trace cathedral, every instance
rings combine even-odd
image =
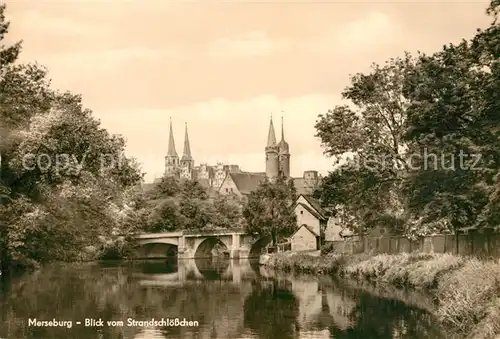
[[[170,121],[168,148],[165,158],[165,167],[164,176],[197,181],[212,193],[245,195],[256,189],[260,183],[266,179],[273,180],[279,176],[283,176],[294,181],[298,194],[310,195],[319,182],[320,178],[317,171],[313,170],[305,171],[302,177],[294,178],[290,177],[290,160],[291,156],[289,144],[285,140],[283,117],[281,123],[281,140],[277,142],[272,118],[271,118],[268,132],[267,143],[264,149],[265,155],[265,172],[243,172],[238,165],[230,165],[219,162],[213,166],[203,163],[196,166],[191,152],[188,132],[186,123],[182,157],[179,158],[175,145],[173,133],[172,121]]]

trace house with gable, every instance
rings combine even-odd
[[[304,194],[300,194],[294,203],[293,207],[297,217],[297,224],[298,228],[295,234],[291,237],[292,245],[292,250],[306,247],[311,250],[312,237],[317,237],[318,243],[315,249],[320,249],[322,245],[327,242],[340,241],[350,238],[356,235],[351,230],[347,228],[340,215],[333,212],[329,209],[322,207],[319,201],[310,195]],[[298,245],[300,241],[309,243],[309,245]]]
[[[325,209],[323,209],[318,201],[309,195],[300,194],[297,198],[293,205],[293,209],[296,215],[298,230],[291,236],[292,251],[319,250],[325,239],[325,231],[329,220],[328,213]]]
[[[321,207],[320,202],[308,195],[300,194],[297,198],[293,206],[297,219],[297,225],[299,226],[306,225],[314,231],[317,235],[323,234],[326,228],[328,221],[328,214],[326,210]]]
[[[291,246],[291,250],[295,252],[308,251],[315,251],[321,249],[321,237],[319,233],[317,233],[315,229],[309,225],[303,224],[298,229],[291,237],[290,240]]]

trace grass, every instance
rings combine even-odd
[[[314,257],[302,254],[281,253],[272,255],[264,265],[280,270],[314,274],[333,274],[357,280],[387,283],[395,286],[426,290],[434,296],[438,303],[435,314],[441,323],[453,333],[468,338],[487,339],[500,338],[500,260],[481,261],[477,259],[449,254],[418,253],[390,255],[386,254],[374,255],[363,254],[350,256],[335,254],[330,254],[320,257]]]

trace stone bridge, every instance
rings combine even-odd
[[[254,258],[258,257],[265,246],[270,243],[271,238],[260,238],[258,235],[248,234],[243,231],[227,231],[199,232],[198,233],[185,231],[142,234],[136,236],[136,241],[140,248],[137,256],[141,258],[160,258],[176,256],[180,259],[207,258],[212,257],[212,251],[217,244],[225,249],[231,259],[246,258]]]

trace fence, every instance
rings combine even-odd
[[[352,254],[363,253],[385,253],[389,254],[406,253],[417,251],[423,252],[446,253],[482,257],[500,257],[500,233],[496,233],[490,232],[482,233],[475,231],[467,234],[449,235],[437,235],[420,238],[418,241],[410,241],[408,238],[400,236],[363,237],[356,239],[349,239],[342,241],[336,241],[332,242],[333,250],[338,253]]]
[[[270,246],[266,247],[265,251],[270,254],[271,253],[290,251],[291,251],[291,243],[289,242],[287,243],[285,243],[277,244],[276,247]]]

